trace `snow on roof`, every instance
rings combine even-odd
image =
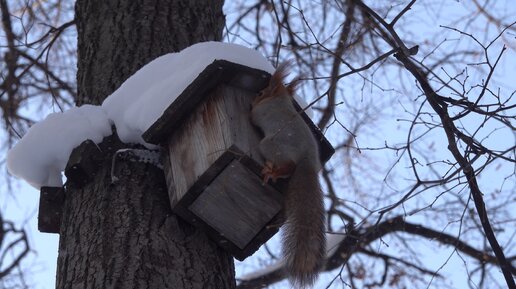
[[[258,51],[234,44],[215,42],[203,42],[191,46],[177,53],[168,54],[157,58],[139,70],[127,80],[99,106],[85,105],[73,108],[63,113],[52,113],[44,120],[32,126],[23,138],[7,153],[7,168],[12,175],[22,178],[37,189],[43,186],[62,186],[62,174],[72,150],[85,140],[90,139],[96,143],[102,142],[103,137],[111,135],[111,124],[115,125],[120,139],[127,143],[140,143],[149,147],[153,146],[145,143],[141,136],[162,114],[163,112],[204,69],[215,60],[226,60],[272,73],[275,69]]]
[[[84,105],[80,107],[74,107],[64,113],[53,113],[49,115],[42,121],[33,125],[24,136],[7,154],[7,169],[13,175],[23,179],[36,188],[43,186],[62,186],[61,174],[73,149],[81,144],[85,139],[90,139],[96,143],[102,142],[103,137],[111,135],[111,122],[103,109],[98,106]]]
[[[215,60],[222,59],[265,71],[271,73],[275,70],[268,60],[263,57],[258,51],[238,45],[218,42],[202,42],[189,47],[178,53],[167,54],[156,59],[145,66],[132,76],[116,91],[105,100],[102,105],[116,125],[118,135],[123,142],[136,143],[145,143],[141,136],[163,113],[164,111],[199,74],[210,64]]]

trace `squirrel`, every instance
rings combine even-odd
[[[287,61],[278,66],[267,87],[263,89],[253,101],[251,111],[251,122],[263,132],[264,136],[259,145],[259,151],[266,160],[262,172],[264,184],[271,180],[275,183],[278,178],[289,178],[285,198],[285,220],[282,238],[283,254],[285,259],[287,272],[292,283],[302,288],[313,285],[323,264],[326,252],[325,227],[325,214],[322,191],[318,179],[318,172],[321,168],[318,145],[310,129],[292,103],[294,91],[299,84],[299,77],[287,85],[282,84],[288,73],[289,65]]]

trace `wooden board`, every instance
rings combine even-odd
[[[38,229],[40,232],[51,233],[59,233],[60,229],[62,207],[64,200],[64,187],[47,187],[45,186],[40,188],[40,198],[38,216]]]
[[[220,98],[216,100],[218,93],[207,97],[206,101],[200,104],[170,137],[168,143],[168,156],[169,158],[164,166],[170,166],[170,169],[166,172],[167,183],[169,187],[169,196],[171,191],[175,192],[174,197],[171,196],[171,205],[174,206],[177,200],[182,198],[189,189],[208,168],[223,154],[230,144],[223,138],[227,134],[226,130],[222,124],[226,123],[224,120],[223,104]]]
[[[145,141],[154,144],[159,144],[167,140],[176,127],[180,125],[185,117],[188,117],[191,113],[206,96],[216,87],[222,84],[226,84],[243,89],[255,93],[264,88],[268,82],[271,76],[267,72],[223,60],[215,60],[212,64],[208,65],[199,75],[176,99],[164,112],[162,116],[142,135]]]
[[[255,252],[260,246],[274,235],[279,229],[282,219],[281,209],[284,196],[279,192],[285,189],[286,183],[279,183],[273,186],[262,184],[260,174],[261,166],[253,160],[244,155],[242,151],[233,146],[223,153],[215,162],[199,179],[184,196],[173,208],[174,212],[191,224],[200,228],[210,236],[217,244],[233,254],[239,260],[243,260]],[[257,217],[257,215],[264,212],[267,216]],[[234,185],[227,188],[228,182]],[[229,212],[224,210],[234,210],[237,212]],[[252,234],[252,236],[245,236],[245,234]]]
[[[318,143],[320,160],[321,164],[324,165],[331,157],[334,154],[335,150],[328,140],[326,139],[324,135],[318,127],[314,124],[310,118],[302,109],[298,103],[294,99],[293,103],[296,109],[300,114],[309,127]]]
[[[93,180],[95,176],[99,166],[103,159],[103,154],[98,147],[93,141],[88,139],[80,144],[79,146],[73,149],[65,169],[65,175],[67,178],[67,183],[80,187]]]
[[[239,248],[244,249],[260,231],[264,227],[271,221],[275,215],[279,213],[282,207],[282,202],[277,193],[272,187],[263,185],[259,177],[254,177],[250,171],[242,164],[234,159],[204,190],[188,208],[193,213]]]
[[[221,85],[225,85],[235,87],[247,91],[250,97],[254,97],[255,94],[267,86],[271,75],[267,72],[224,60],[215,60],[212,64],[208,65],[199,75],[177,98],[164,112],[163,114],[142,136],[146,142],[157,144],[165,142],[174,131],[196,108],[215,88]],[[315,137],[319,142],[321,164],[323,164],[329,160],[334,153],[334,149],[319,129],[311,120],[296,102],[294,102],[296,107],[313,132]]]
[[[233,86],[221,85],[213,90],[191,113],[169,137],[165,151],[165,171],[169,192],[175,192],[171,198],[171,207],[175,204],[210,166],[231,146],[235,146],[242,150],[244,154],[254,159],[259,163],[264,162],[258,150],[258,145],[261,138],[258,131],[250,122],[250,107],[253,93]]]

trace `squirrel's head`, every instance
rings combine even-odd
[[[273,75],[272,75],[268,86],[261,90],[253,101],[252,105],[254,106],[267,99],[278,97],[293,97],[293,94],[300,82],[300,78],[296,78],[287,85],[283,84],[285,79],[289,74],[289,71],[292,65],[292,61],[285,61],[280,64],[277,68]]]

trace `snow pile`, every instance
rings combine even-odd
[[[347,235],[345,231],[338,233],[327,233],[326,236],[326,250],[327,250],[326,254],[326,258],[329,258],[333,256],[340,245],[340,244],[346,237]]]
[[[116,91],[103,102],[102,106],[114,122],[120,139],[124,142],[145,144],[141,136],[163,113],[164,111],[187,86],[210,64],[215,60],[227,60],[271,73],[275,70],[268,60],[255,50],[238,45],[218,42],[204,42],[192,46],[178,53],[168,54],[160,57],[145,66],[132,76]]]
[[[163,112],[196,77],[210,64],[216,60],[226,60],[272,73],[275,69],[259,52],[239,45],[216,42],[206,42],[196,44],[178,53],[167,54],[152,61],[129,78],[99,106],[86,105],[60,113],[52,113],[43,121],[31,127],[25,136],[7,153],[7,170],[14,176],[24,179],[38,190],[42,186],[62,186],[61,173],[64,169],[69,158],[71,151],[85,140],[90,139],[96,143],[102,142],[102,138],[111,134],[111,125],[114,124],[121,141],[129,143],[140,143],[149,147],[151,146],[143,141],[141,135],[161,116]]]
[[[80,107],[75,107],[63,113],[53,113],[47,116],[46,119],[32,126],[22,139],[7,154],[7,167],[11,174],[23,179],[36,188],[43,186],[62,186],[61,174],[67,163],[72,150],[85,140],[90,139],[96,143],[101,142],[104,137],[111,135],[111,122],[103,109],[98,106],[84,105]]]

